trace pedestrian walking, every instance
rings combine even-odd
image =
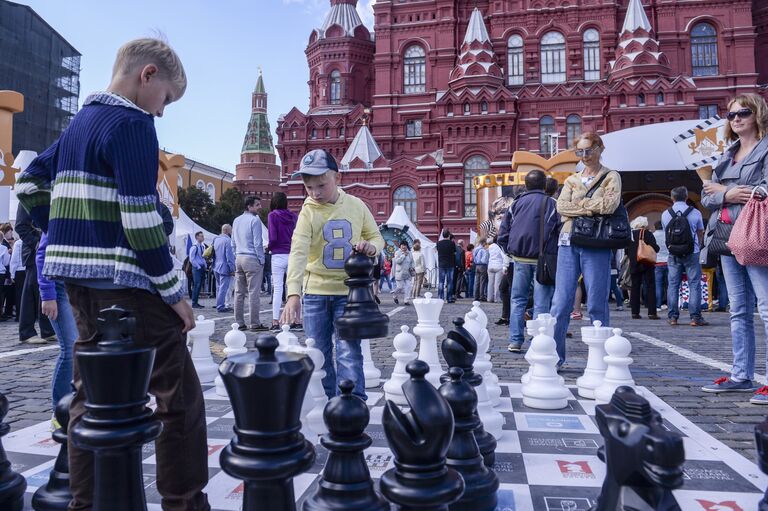
[[[488,251],[489,255],[488,264],[488,274],[487,297],[488,302],[493,303],[500,300],[499,289],[503,275],[503,271],[505,267],[505,257],[504,252],[501,247],[497,244],[495,240],[488,240],[489,246]]]
[[[272,286],[272,329],[278,332],[280,328],[279,321],[285,278],[291,246],[291,241],[297,221],[297,215],[288,209],[288,202],[286,194],[282,192],[275,192],[272,197],[268,218],[269,250],[271,254]],[[290,325],[292,329],[297,329],[302,326],[300,322]]]
[[[395,290],[392,291],[394,303],[399,305],[399,297],[402,297],[406,305],[410,305],[410,299],[413,276],[415,275],[414,260],[409,249],[407,241],[400,241],[399,249],[395,254],[394,260],[395,264],[395,273],[394,271],[396,285]]]
[[[480,245],[473,250],[473,260],[475,264],[475,277],[474,298],[479,301],[483,302],[487,301],[488,271],[488,263],[489,259],[488,246],[488,241],[484,239],[485,240],[480,241]]]
[[[216,282],[216,307],[218,312],[230,312],[233,310],[226,306],[226,300],[231,283],[235,273],[235,258],[231,240],[232,226],[229,224],[223,224],[221,228],[221,234],[213,239],[212,243],[214,255],[212,269],[214,273]]]
[[[426,268],[423,251],[421,249],[421,244],[420,240],[415,240],[414,242],[412,254],[413,259],[414,277],[414,281],[411,296],[412,300],[420,297],[425,275]]]
[[[640,311],[641,299],[645,296],[645,304],[648,310],[648,319],[658,320],[656,304],[655,275],[655,259],[651,262],[638,260],[638,247],[641,241],[653,249],[654,255],[659,251],[659,247],[653,234],[647,230],[648,224],[648,219],[642,215],[633,220],[631,224],[633,241],[627,249],[631,277],[630,300],[632,319],[641,319]]]
[[[202,231],[198,231],[195,235],[195,243],[190,247],[188,255],[190,263],[192,267],[193,283],[193,287],[191,297],[193,308],[204,308],[199,303],[199,297],[203,281],[207,268],[207,264],[203,255],[207,247],[204,243],[204,236]]]
[[[452,303],[455,301],[453,288],[454,282],[455,261],[456,249],[455,243],[451,240],[451,233],[445,228],[441,234],[441,239],[437,242],[438,264],[439,275],[438,278],[438,298],[445,299],[447,303]]]
[[[661,221],[665,231],[665,241],[669,252],[668,261],[668,289],[667,294],[668,316],[668,323],[673,326],[678,325],[679,313],[679,293],[683,273],[686,273],[689,289],[689,301],[688,308],[691,326],[705,326],[709,323],[703,319],[701,313],[701,302],[702,298],[701,285],[701,266],[699,254],[704,227],[701,213],[693,206],[687,204],[688,192],[687,187],[681,186],[672,189],[671,194],[673,205],[663,213]]]

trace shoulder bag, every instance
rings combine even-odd
[[[545,196],[542,200],[540,210],[539,243],[539,247],[536,271],[536,280],[539,284],[546,285],[555,285],[555,278],[557,262],[557,254],[548,254],[544,253],[545,239],[544,240],[545,217],[547,202],[549,198]]]
[[[636,255],[637,263],[649,266],[654,266],[656,263],[656,252],[653,247],[647,244],[644,240],[645,229],[641,229],[638,238],[638,246]]]
[[[713,228],[708,228],[705,237],[705,243],[709,256],[732,256],[731,251],[727,244],[729,240],[733,226],[729,218],[723,219],[723,210],[727,207],[724,205],[718,212],[717,220]]]
[[[612,214],[604,215],[582,216],[573,219],[570,240],[573,245],[592,248],[606,248],[615,249],[628,247],[631,242],[631,232],[627,212],[621,199],[618,206]],[[606,172],[586,194],[584,198],[591,198],[608,174]]]

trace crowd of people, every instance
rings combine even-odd
[[[258,200],[247,198],[244,211],[206,247],[200,232],[188,253],[191,290],[187,290],[175,269],[167,241],[174,222],[158,198],[156,189],[158,143],[153,119],[184,94],[188,82],[178,55],[162,40],[148,38],[127,42],[118,52],[109,88],[89,96],[60,139],[35,159],[17,180],[16,193],[20,203],[15,228],[21,240],[14,242],[11,226],[1,227],[0,262],[6,269],[2,285],[2,314],[6,321],[15,309],[21,341],[30,343],[58,341],[61,347],[52,382],[53,406],[74,385],[69,427],[74,428],[84,415],[86,399],[74,352],[97,348],[99,310],[116,304],[138,317],[134,341],[157,349],[149,390],[157,400],[156,416],[163,422],[163,433],[156,441],[157,486],[165,508],[211,509],[202,490],[208,482],[205,410],[201,387],[185,343],[185,334],[194,327],[204,273],[211,270],[216,277],[217,310],[227,313],[227,291],[235,279],[234,315],[241,329],[268,330],[259,318],[261,292],[266,272],[272,294],[271,327],[303,327],[325,356],[323,386],[328,397],[336,395],[342,379],[354,382],[354,394],[366,400],[360,340],[334,337],[334,320],[343,314],[348,292],[344,263],[354,250],[373,258],[377,299],[387,285],[395,303],[408,304],[424,290],[426,268],[421,246],[402,242],[393,253],[384,254],[384,240],[366,203],[339,188],[338,164],[329,152],[319,149],[307,152],[293,178],[302,180],[307,196],[298,216],[288,211],[285,194],[274,194],[268,220],[268,247],[263,246]],[[444,229],[438,242],[438,296],[450,303],[461,298],[503,302],[501,324],[509,323],[509,350],[522,351],[525,318],[548,312],[557,318],[555,336],[560,368],[565,362],[569,321],[580,317],[582,302],[590,319],[611,325],[609,295],[614,295],[617,308],[624,308],[625,296],[619,284],[629,285],[629,304],[636,319],[644,301],[650,319],[657,319],[665,285],[669,327],[680,326],[679,289],[683,273],[687,277],[690,326],[702,328],[700,276],[702,264],[719,268],[727,288],[734,360],[731,375],[702,388],[707,392],[755,392],[749,402],[768,405],[768,387],[755,388],[755,307],[768,330],[768,266],[740,263],[729,251],[728,236],[744,207],[768,180],[768,107],[759,96],[748,94],[735,97],[728,105],[726,136],[731,143],[703,188],[702,204],[710,213],[707,227],[682,186],[670,190],[673,203],[651,233],[646,218],[628,219],[622,201],[621,175],[602,164],[603,140],[595,133],[582,133],[573,148],[584,169],[568,177],[561,188],[537,169],[525,175],[525,188],[504,211],[499,229],[491,228],[469,246]],[[69,441],[71,509],[92,508],[93,456]]]

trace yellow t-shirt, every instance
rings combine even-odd
[[[287,296],[300,295],[303,291],[307,294],[330,295],[348,295],[349,289],[343,282],[347,276],[344,270],[344,264],[356,243],[363,240],[375,245],[377,254],[384,248],[384,242],[372,214],[363,201],[339,189],[339,197],[335,204],[321,204],[310,198],[305,199],[292,238],[286,280]]]

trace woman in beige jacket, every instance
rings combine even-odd
[[[563,222],[558,243],[558,254],[555,289],[551,310],[551,314],[556,317],[555,336],[559,358],[558,367],[564,363],[566,355],[565,341],[579,276],[583,275],[587,296],[587,310],[591,321],[600,320],[605,327],[609,325],[608,295],[610,280],[611,248],[593,248],[571,245],[570,235],[573,219],[582,216],[604,215],[613,214],[621,202],[621,179],[619,173],[603,166],[600,159],[604,146],[600,136],[592,132],[580,134],[575,143],[575,150],[585,167],[582,171],[567,178],[557,202],[557,210]],[[586,197],[587,193],[597,185],[590,199]]]
[[[421,244],[419,240],[414,240],[412,255],[413,259],[413,266],[415,273],[411,299],[419,298],[421,291],[425,275],[425,266],[424,255],[421,249]]]

